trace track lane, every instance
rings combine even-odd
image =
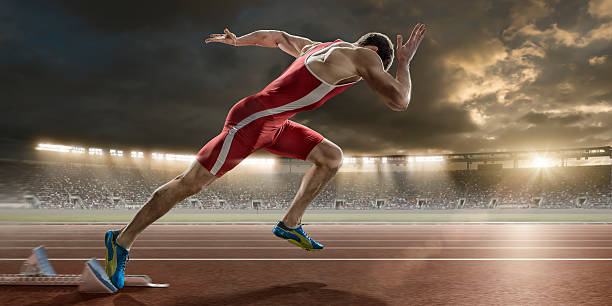
[[[149,274],[156,282],[171,282],[169,289],[129,288],[116,295],[91,297],[77,293],[70,287],[49,289],[45,287],[0,287],[0,295],[13,304],[144,304],[173,305],[179,301],[183,304],[264,305],[283,303],[289,300],[308,300],[310,304],[344,305],[349,304],[371,305],[434,304],[601,304],[611,301],[612,261],[598,261],[352,261],[235,261],[195,262],[171,260],[162,262],[132,260],[128,265],[129,274]],[[322,252],[306,252],[271,236],[271,225],[234,226],[222,225],[156,225],[147,230],[136,243],[133,250],[134,259],[159,256],[168,258],[211,257],[221,258],[274,257],[323,259],[328,258],[356,258],[360,256],[402,258],[413,256],[420,258],[476,258],[482,255],[492,258],[515,257],[559,258],[582,257],[612,257],[612,226],[608,225],[494,225],[368,225],[360,226],[338,225],[309,225],[305,228],[315,238],[326,244],[327,249]],[[41,243],[50,247],[48,254],[50,258],[103,257],[100,237],[106,229],[118,227],[106,225],[34,226],[0,226],[0,259],[10,255],[29,256],[29,246]],[[52,264],[59,273],[80,273],[83,262],[53,260]],[[556,247],[576,247],[576,249],[458,249],[434,247]],[[19,271],[20,261],[0,261],[0,271],[9,273]],[[340,249],[341,247],[431,247],[429,249]],[[280,247],[280,249],[235,249],[222,247]],[[171,249],[171,247],[221,247],[217,249]],[[85,246],[93,249],[53,249],[62,246]],[[579,247],[601,247],[607,249],[583,249]],[[13,246],[25,248],[9,249]],[[165,247],[157,250],[148,248]]]

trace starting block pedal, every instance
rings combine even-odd
[[[57,275],[50,263],[48,259],[43,245],[33,249],[32,255],[23,263],[20,273],[25,275],[32,276],[46,276]]]
[[[32,254],[22,265],[20,274],[0,274],[0,285],[27,285],[44,286],[48,285],[71,286],[78,286],[79,292],[96,293],[115,293],[118,289],[112,284],[105,271],[99,264],[95,258],[86,262],[82,274],[57,274],[49,261],[43,246],[34,249]],[[168,287],[170,284],[158,284],[152,283],[151,279],[145,275],[126,275],[124,283],[124,286],[128,286],[160,288]]]
[[[85,267],[81,275],[81,282],[79,285],[79,292],[104,293],[115,293],[118,289],[112,283],[106,274],[105,270],[97,263],[96,259],[90,259],[85,265]]]

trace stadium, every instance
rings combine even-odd
[[[611,305],[612,280],[612,0],[559,1],[555,0],[395,1],[391,0],[313,1],[25,1],[7,0],[0,5],[0,305]]]
[[[308,209],[304,222],[328,247],[320,256],[304,256],[295,248],[280,245],[267,234],[271,225],[282,216],[309,165],[303,161],[265,156],[251,157],[206,190],[179,203],[155,225],[143,233],[143,239],[136,244],[131,266],[171,285],[171,295],[184,298],[183,289],[204,280],[212,289],[218,281],[235,275],[250,283],[264,269],[266,277],[278,282],[277,275],[290,266],[304,274],[311,265],[339,273],[367,270],[382,288],[393,288],[391,281],[405,280],[416,269],[426,270],[435,277],[478,286],[498,295],[499,301],[524,301],[521,292],[533,294],[538,282],[551,282],[542,272],[558,268],[568,279],[596,269],[601,273],[607,256],[611,201],[611,146],[539,151],[519,151],[412,156],[346,156],[341,170]],[[2,159],[2,174],[1,195],[3,256],[18,259],[37,244],[44,244],[54,268],[75,273],[74,262],[99,253],[97,236],[102,229],[127,221],[158,186],[171,178],[194,159],[192,155],[41,143],[31,148],[30,160]],[[265,304],[284,304],[279,297],[288,291],[307,295],[316,304],[379,304],[383,301],[401,304],[408,299],[403,293],[394,297],[384,290],[378,298],[358,293],[372,279],[349,276],[358,282],[350,286],[334,284],[344,279],[317,271],[316,278],[263,289],[246,290],[231,287],[242,294],[216,292],[210,297],[201,296],[188,303],[237,304],[261,299]],[[17,299],[25,294],[62,303],[80,301],[82,297],[26,286],[27,290],[3,291]],[[500,273],[522,284],[514,291],[487,286],[480,277],[489,273]],[[158,293],[128,286],[119,295],[129,296],[128,303],[156,298]],[[219,273],[214,270],[214,262],[223,262],[224,269],[238,269],[237,263],[248,263],[239,272]],[[176,276],[170,269],[191,269],[198,264],[198,272],[189,276]],[[577,286],[583,290],[600,290],[600,285],[585,280]],[[66,240],[52,239],[53,235],[75,229],[79,229]],[[14,270],[19,261],[4,261],[1,267]],[[417,294],[412,299],[429,302],[433,295]],[[149,266],[149,259],[164,262],[164,267]],[[462,285],[448,285],[454,290],[472,290]],[[460,301],[473,301],[474,294],[467,298],[451,298]],[[520,269],[522,274],[513,274],[507,269]],[[447,299],[440,293],[438,302]]]
[[[502,210],[541,209],[550,209],[552,214],[561,209],[612,209],[611,187],[611,147],[597,147],[541,151],[516,151],[488,153],[466,153],[420,156],[367,156],[345,157],[341,170],[309,208],[321,212],[323,220],[330,220],[322,214],[327,211],[364,211],[363,215],[353,214],[352,218],[362,218],[366,222],[370,211],[437,211]],[[139,209],[156,188],[171,179],[195,158],[191,155],[114,149],[86,148],[81,146],[40,143],[35,148],[38,160],[1,160],[3,178],[12,178],[2,183],[2,207],[19,207],[34,210],[106,210]],[[283,210],[290,205],[293,193],[298,189],[302,177],[309,167],[308,163],[293,159],[268,157],[262,158],[255,157],[245,160],[240,167],[203,192],[188,198],[175,206],[174,210],[189,209],[253,212]]]

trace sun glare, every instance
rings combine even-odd
[[[554,166],[554,162],[552,159],[543,157],[536,157],[532,160],[531,165],[532,167],[541,168]]]

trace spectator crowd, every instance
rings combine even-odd
[[[310,206],[314,209],[443,209],[468,208],[518,207],[563,208],[612,208],[611,189],[611,165],[596,166],[445,171],[339,172]],[[177,175],[178,171],[100,164],[49,162],[0,161],[0,202],[27,202],[39,208],[102,209],[125,208],[137,208],[144,203],[155,189]],[[254,201],[261,203],[259,207],[265,209],[282,209],[289,205],[299,187],[303,173],[287,172],[238,172],[231,172],[208,187],[202,192],[180,203],[179,207],[204,208],[251,209]]]

